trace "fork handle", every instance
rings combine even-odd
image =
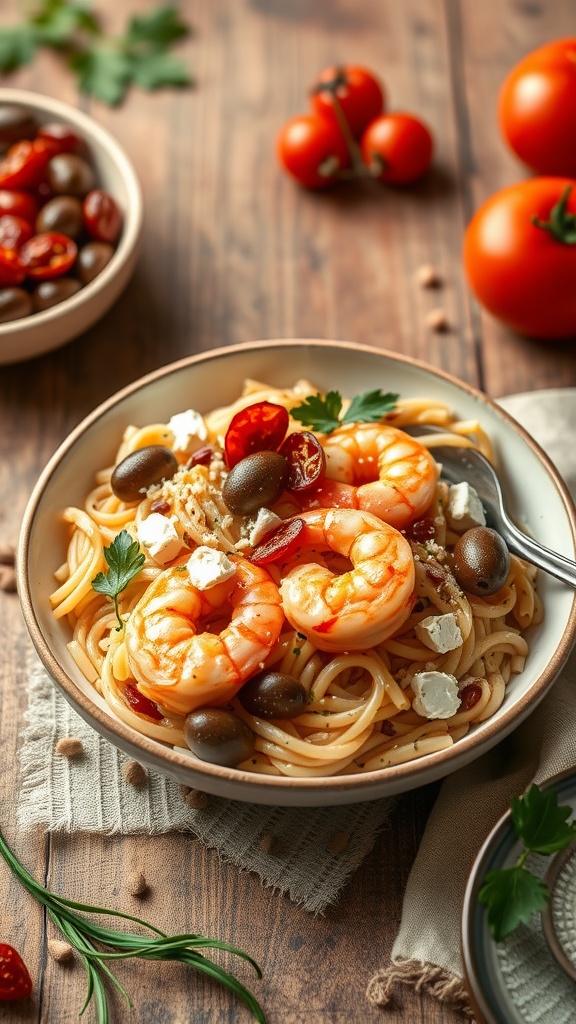
[[[576,562],[565,556],[550,550],[531,538],[515,527],[512,522],[506,521],[506,540],[511,551],[547,572],[576,590]]]

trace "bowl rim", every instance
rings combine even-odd
[[[544,464],[564,503],[573,541],[576,547],[576,509],[569,492],[553,463],[535,440],[494,400],[477,388],[414,357],[354,342],[297,338],[278,338],[243,343],[194,354],[162,366],[133,381],[102,402],[73,429],[53,454],[34,486],[23,516],[16,561],[17,586],[25,623],[41,661],[68,700],[85,719],[97,721],[101,732],[112,732],[120,748],[140,751],[143,761],[164,766],[167,773],[198,771],[209,779],[225,782],[230,788],[246,786],[278,794],[292,790],[307,793],[350,795],[350,801],[379,798],[384,779],[396,783],[395,792],[412,787],[408,780],[413,777],[415,764],[434,773],[422,780],[422,784],[450,773],[476,741],[474,732],[463,737],[453,746],[407,763],[388,767],[368,773],[310,778],[294,778],[252,773],[203,762],[138,733],[123,722],[105,713],[81,691],[53,655],[35,615],[27,566],[29,543],[35,517],[45,486],[80,437],[110,410],[137,391],[195,364],[224,359],[231,355],[261,349],[311,346],[329,349],[337,348],[386,358],[428,373],[466,392],[510,425]],[[509,732],[522,721],[543,697],[569,655],[576,632],[576,592],[562,637],[546,668],[533,683],[529,692],[520,696],[513,707],[504,711],[496,721],[484,723],[484,742]]]
[[[53,116],[76,126],[86,135],[86,141],[95,140],[95,144],[106,152],[119,169],[122,178],[125,183],[129,201],[124,212],[123,228],[119,243],[109,262],[95,278],[67,299],[49,308],[12,321],[0,324],[0,347],[3,337],[27,333],[58,321],[68,314],[81,307],[106,289],[111,280],[119,274],[132,257],[141,235],[143,216],[143,199],[141,186],[133,164],[125,151],[112,133],[83,111],[63,101],[27,90],[0,87],[0,102],[24,106]]]

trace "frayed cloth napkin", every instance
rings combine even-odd
[[[480,847],[499,818],[508,809],[511,797],[521,793],[532,781],[538,784],[556,773],[576,765],[576,651],[573,652],[552,690],[524,723],[493,750],[444,781],[432,811],[407,884],[400,929],[391,952],[391,964],[382,967],[369,982],[366,995],[371,1003],[393,1009],[398,985],[408,985],[432,995],[472,1016],[463,982],[459,940],[461,911],[467,878]],[[576,497],[576,389],[555,389],[499,399],[501,405],[531,432],[557,466],[572,494]],[[558,989],[540,987],[521,1019],[531,1022],[576,1021],[576,988],[571,983],[562,990],[564,1005],[558,1005]],[[534,965],[517,959],[515,973],[517,991],[533,991]]]

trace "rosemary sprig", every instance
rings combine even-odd
[[[248,961],[260,979],[263,973],[251,956],[229,943],[195,934],[170,936],[147,922],[121,911],[83,904],[54,894],[37,882],[11,851],[0,831],[0,854],[23,886],[46,908],[48,915],[67,941],[78,953],[87,973],[87,994],[79,1015],[84,1013],[91,1000],[95,1002],[97,1024],[109,1024],[109,1016],[105,980],[117,987],[129,1006],[133,1006],[129,995],[110,969],[107,962],[135,957],[151,960],[178,961],[202,971],[227,987],[246,1003],[259,1024],[265,1024],[264,1014],[255,997],[236,977],[205,957],[197,950],[208,948],[228,951]],[[100,926],[81,916],[76,911],[122,918],[148,930],[152,935],[141,935],[118,931]],[[94,943],[104,947],[100,949]]]

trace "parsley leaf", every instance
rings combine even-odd
[[[131,61],[123,54],[110,49],[104,46],[96,46],[91,49],[71,56],[69,60],[69,65],[76,73],[78,77],[78,87],[81,92],[100,100],[110,106],[116,106],[123,100],[131,79],[132,71]]]
[[[548,900],[548,889],[542,881],[525,868],[517,865],[511,868],[492,871],[486,877],[478,896],[479,901],[487,905],[488,924],[496,942],[500,942],[522,923],[528,923],[533,915],[546,907]]]
[[[549,893],[546,884],[524,866],[530,852],[548,855],[566,847],[576,838],[576,822],[566,822],[572,811],[571,807],[559,806],[557,793],[552,788],[543,794],[536,785],[532,785],[522,796],[511,798],[512,827],[525,847],[513,867],[493,871],[487,875],[478,895],[479,902],[486,904],[489,927],[496,942],[500,942],[521,923],[528,923],[533,913],[543,910],[548,901]]]
[[[189,84],[190,80],[189,74],[183,62],[171,54],[160,52],[151,54],[132,56],[131,76],[133,83],[143,89],[150,91],[167,86],[179,87]]]
[[[157,48],[166,48],[176,41],[188,35],[189,30],[186,24],[179,19],[177,8],[172,6],[161,7],[139,16],[134,16],[131,20],[124,40],[131,46],[142,44],[147,44]]]
[[[95,35],[100,34],[98,21],[89,11],[85,3],[70,2],[70,0],[44,0],[36,13],[31,16],[30,25],[34,32],[38,43],[56,48],[63,47],[70,43],[75,33],[80,30]]]
[[[310,396],[299,405],[289,411],[292,418],[320,432],[328,434],[335,430],[341,423],[364,422],[372,422],[380,420],[385,413],[394,409],[399,395],[391,393],[384,393],[379,389],[361,394],[354,398],[345,414],[340,418],[343,402],[339,391],[329,391],[324,398],[320,393]]]
[[[0,31],[0,71],[6,73],[12,72],[21,66],[30,63],[34,58],[36,51],[36,38],[33,29],[28,25],[3,27]]]
[[[118,629],[122,629],[124,624],[119,612],[118,597],[143,567],[145,560],[145,555],[140,551],[140,547],[137,541],[133,541],[131,536],[127,530],[122,530],[114,539],[110,547],[104,547],[104,556],[109,568],[107,573],[99,572],[92,581],[92,586],[95,591],[113,599],[117,618],[119,623]]]

